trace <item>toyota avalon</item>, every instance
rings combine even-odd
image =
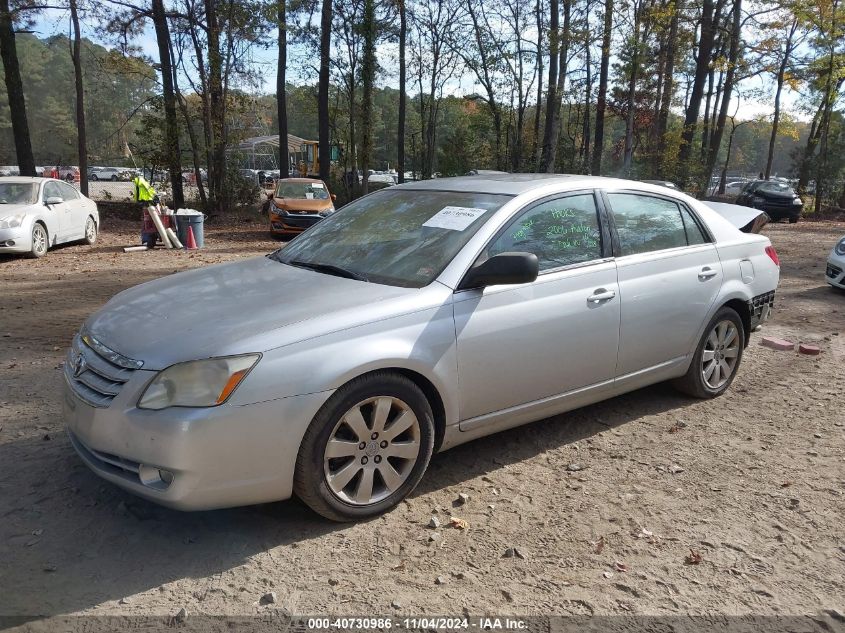
[[[187,271],[122,291],[88,319],[73,342],[65,364],[64,411],[72,444],[86,464],[101,477],[150,500],[179,509],[203,509],[283,500],[295,494],[325,518],[352,521],[385,512],[413,491],[434,453],[491,433],[561,413],[660,381],[672,381],[681,391],[701,399],[720,396],[736,376],[751,333],[769,316],[779,276],[778,256],[766,236],[741,232],[715,211],[680,192],[654,185],[614,179],[563,175],[496,174],[409,183],[381,190],[352,202],[268,256]]]

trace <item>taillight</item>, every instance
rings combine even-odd
[[[779,268],[780,264],[778,255],[774,247],[770,245],[765,248],[766,253]]]

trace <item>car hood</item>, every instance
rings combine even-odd
[[[0,204],[0,219],[10,216],[29,213],[33,211],[36,206],[35,204]]]
[[[306,211],[314,213],[325,210],[333,206],[331,198],[323,199],[312,199],[286,198],[274,197],[273,203],[277,208],[289,211]]]
[[[176,362],[232,354],[264,351],[381,318],[415,309],[420,290],[382,285],[338,277],[286,265],[265,257],[199,268],[154,280],[123,291],[114,297],[85,323],[85,329],[104,345],[126,356],[144,362],[144,369],[162,369]]]

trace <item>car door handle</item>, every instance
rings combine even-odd
[[[718,271],[714,270],[708,266],[704,266],[701,270],[698,275],[700,280],[705,280],[709,279],[718,275]]]
[[[594,293],[587,298],[588,302],[595,303],[599,303],[613,299],[616,295],[616,292],[612,290],[608,290],[603,288],[600,288],[596,290],[595,289]]]

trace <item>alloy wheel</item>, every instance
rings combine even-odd
[[[45,254],[47,250],[47,236],[44,229],[41,225],[37,225],[33,230],[32,238],[33,242],[33,250],[35,254],[39,256]]]
[[[701,369],[704,382],[710,389],[720,389],[730,378],[736,369],[741,341],[737,327],[732,321],[726,319],[717,322],[706,339],[702,357],[702,365]]]
[[[410,475],[418,459],[421,448],[421,434],[419,421],[410,406],[398,398],[390,396],[378,396],[360,402],[348,410],[338,421],[330,435],[324,451],[324,475],[329,488],[336,497],[346,503],[358,506],[364,506],[379,502],[392,494],[402,486]]]
[[[96,238],[96,226],[92,218],[89,217],[86,223],[85,231],[85,235],[86,239],[89,243],[93,243]]]

